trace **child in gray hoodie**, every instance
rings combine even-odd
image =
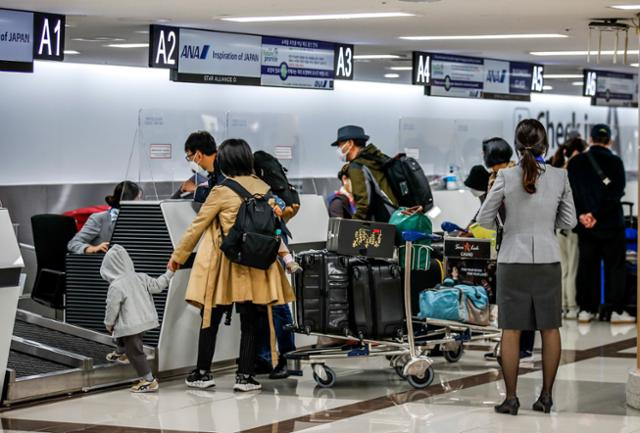
[[[130,391],[140,393],[157,391],[159,387],[158,382],[154,377],[143,349],[143,338],[144,332],[159,326],[158,316],[153,300],[152,294],[160,293],[169,286],[173,272],[168,271],[156,279],[142,273],[136,273],[131,259],[125,248],[119,245],[113,245],[106,254],[103,260],[100,271],[103,279],[110,283],[106,303],[106,309],[104,322],[107,329],[118,341],[118,350],[106,356],[109,361],[130,362],[141,379],[132,386]]]

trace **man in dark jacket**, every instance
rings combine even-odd
[[[207,185],[198,185],[195,181],[190,179],[184,182],[181,188],[182,193],[193,193],[195,201],[203,204],[212,188],[223,181],[224,177],[218,167],[216,156],[217,154],[217,146],[214,138],[208,131],[198,131],[189,135],[185,143],[185,148],[186,158],[190,165],[192,170],[196,175],[194,179],[201,177],[207,178]]]
[[[365,133],[363,128],[355,125],[347,125],[338,129],[337,140],[330,145],[336,147],[341,161],[348,162],[348,176],[351,180],[352,192],[356,207],[353,218],[357,219],[387,222],[398,204],[383,170],[383,164],[388,157],[381,152],[375,145],[367,142],[369,138]]]
[[[589,151],[572,158],[568,166],[568,174],[573,192],[576,209],[580,222],[577,228],[580,254],[577,281],[578,303],[581,310],[578,320],[582,322],[589,322],[594,318],[600,303],[600,262],[604,261],[605,292],[614,308],[611,318],[611,323],[628,323],[636,320],[624,310],[626,290],[626,269],[625,265],[626,253],[624,217],[621,202],[625,189],[625,170],[622,160],[608,149],[611,143],[611,130],[606,124],[599,124],[592,127]]]

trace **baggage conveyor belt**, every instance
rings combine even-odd
[[[64,395],[129,382],[136,376],[132,366],[111,363],[106,360],[106,355],[115,349],[115,344],[110,336],[46,318],[29,312],[18,310],[15,323],[8,363],[5,392],[1,400],[3,406],[59,395]],[[144,347],[152,365],[155,364],[155,348]]]

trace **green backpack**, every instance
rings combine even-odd
[[[417,231],[423,233],[432,234],[432,223],[427,215],[420,213],[415,213],[411,215],[406,215],[401,212],[406,208],[400,208],[391,215],[389,223],[396,226],[396,244],[399,245],[399,256],[400,264],[404,269],[405,263],[405,247],[402,238],[402,232],[407,231]],[[427,239],[413,244],[411,270],[429,270],[431,260],[431,240]]]

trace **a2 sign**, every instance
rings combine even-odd
[[[150,29],[149,67],[157,68],[176,69],[178,65],[179,52],[180,48],[179,37],[179,28],[175,27],[152,25]],[[335,79],[352,80],[354,71],[354,45],[335,44],[334,67],[335,75]]]

